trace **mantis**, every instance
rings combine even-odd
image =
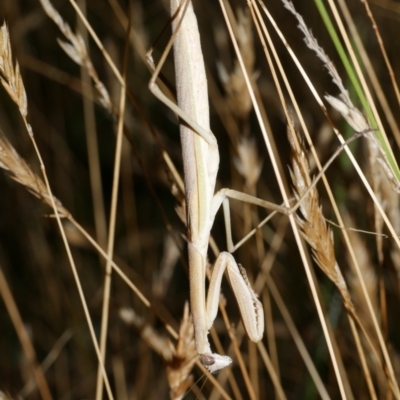
[[[211,275],[207,297],[205,288],[207,252],[211,229],[217,212],[222,204],[226,205],[229,198],[237,199],[289,215],[295,212],[301,203],[302,198],[291,208],[277,205],[231,189],[223,189],[214,194],[219,164],[219,155],[217,141],[210,128],[207,82],[196,18],[191,1],[171,0],[172,27],[174,34],[158,64],[149,83],[149,88],[155,96],[178,115],[180,119],[180,133],[182,148],[186,204],[188,253],[189,261],[190,300],[194,328],[195,344],[201,362],[212,374],[228,366],[232,361],[230,357],[212,352],[208,338],[208,332],[212,326],[217,313],[222,277],[226,269],[242,316],[243,323],[249,338],[255,342],[262,340],[264,329],[264,314],[262,305],[251,287],[244,268],[237,264],[232,254],[228,252],[221,252],[218,256]],[[173,43],[177,94],[177,104],[170,100],[157,85],[157,78],[167,55]],[[359,132],[339,148],[316,177],[313,183],[304,194],[303,199],[308,194],[333,160],[348,143],[364,133]]]
[[[211,372],[215,372],[229,365],[233,361],[227,356],[212,353],[208,339],[208,333],[217,314],[220,289],[223,272],[227,269],[233,291],[237,299],[245,328],[251,340],[258,341],[262,339],[264,328],[264,315],[262,305],[250,285],[244,269],[238,266],[233,256],[227,252],[221,252],[216,260],[211,277],[207,298],[205,291],[207,251],[211,228],[217,212],[226,196],[224,189],[214,195],[217,174],[219,166],[219,153],[216,139],[210,130],[207,83],[196,18],[191,1],[181,5],[179,0],[171,0],[172,27],[176,34],[174,45],[175,70],[177,85],[177,101],[179,108],[164,95],[155,83],[161,62],[155,72],[150,83],[150,90],[162,101],[176,112],[181,118],[180,132],[182,147],[187,214],[190,293],[190,300],[194,329],[196,349],[199,354],[201,363]]]

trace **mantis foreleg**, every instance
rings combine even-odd
[[[207,327],[209,330],[212,326],[218,310],[218,304],[222,277],[226,268],[233,291],[237,300],[247,334],[252,341],[256,342],[262,339],[264,328],[264,315],[262,306],[248,280],[246,272],[242,266],[237,264],[232,254],[225,252],[221,252],[215,262],[211,276],[206,306],[207,314]]]

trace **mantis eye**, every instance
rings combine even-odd
[[[222,369],[226,367],[231,364],[232,361],[230,357],[226,356],[222,356],[218,354],[200,354],[199,356],[202,364],[210,373],[214,374],[218,372]]]
[[[203,366],[207,367],[212,366],[215,362],[215,358],[210,354],[200,354],[199,357],[201,362]]]

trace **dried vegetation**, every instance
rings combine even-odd
[[[217,187],[228,187],[279,204],[293,205],[301,199],[296,215],[268,217],[264,210],[234,201],[231,206],[233,240],[226,243],[223,222],[218,218],[210,240],[210,262],[223,249],[234,250],[265,307],[266,336],[257,345],[246,341],[239,315],[228,285],[223,286],[224,297],[211,336],[216,350],[235,359],[232,367],[211,377],[197,360],[190,318],[184,220],[185,211],[177,121],[173,114],[151,96],[147,86],[151,76],[145,53],[169,19],[163,1],[122,3],[112,0],[101,2],[53,2],[42,0],[28,10],[22,1],[5,0],[0,6],[0,16],[5,19],[0,31],[0,131],[0,213],[0,311],[1,319],[0,398],[52,399],[99,398],[131,399],[190,398],[293,398],[399,399],[400,331],[399,317],[400,285],[400,239],[398,148],[399,93],[397,85],[398,44],[389,29],[398,30],[398,10],[394,3],[348,1],[329,1],[331,19],[335,17],[341,39],[331,42],[322,23],[324,3],[317,1],[321,17],[315,25],[315,2],[277,3],[244,2],[195,4],[208,72],[212,127],[222,155]],[[319,184],[309,190],[317,173],[337,147],[356,132],[363,134],[332,164]],[[169,55],[159,84],[170,98],[174,99],[173,60]],[[170,33],[168,28],[155,47],[154,60],[159,59]],[[320,139],[328,130],[330,139]]]

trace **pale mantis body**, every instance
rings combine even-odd
[[[223,272],[227,269],[233,291],[237,299],[245,328],[250,339],[256,342],[262,339],[264,328],[264,317],[262,305],[250,285],[244,269],[238,266],[233,256],[227,252],[220,253],[213,268],[207,298],[205,289],[207,252],[211,229],[217,212],[226,197],[235,198],[289,215],[296,211],[302,199],[292,208],[283,207],[230,189],[223,189],[214,194],[217,174],[219,166],[219,155],[217,141],[210,129],[207,83],[196,18],[190,1],[181,5],[179,0],[171,0],[172,27],[175,35],[174,42],[174,55],[178,106],[165,96],[156,84],[156,80],[166,56],[171,46],[170,42],[150,82],[149,87],[153,94],[174,111],[181,119],[180,131],[182,147],[187,215],[190,294],[191,309],[194,327],[196,348],[202,363],[211,372],[215,372],[229,365],[231,361],[230,357],[212,353],[208,339],[208,333],[217,314],[220,289]],[[337,150],[303,196],[307,195],[341,149]]]
[[[149,87],[158,98],[174,109],[187,124],[181,123],[180,130],[182,147],[187,215],[190,289],[190,299],[195,335],[196,349],[199,354],[201,362],[213,373],[229,365],[232,361],[229,357],[212,353],[208,339],[208,332],[212,325],[218,310],[218,304],[221,282],[224,270],[227,268],[233,290],[238,301],[246,330],[251,340],[258,341],[262,338],[264,329],[264,316],[262,306],[256,295],[251,288],[243,268],[239,268],[231,254],[226,252],[220,253],[215,263],[206,300],[205,287],[207,252],[211,229],[215,215],[226,195],[225,190],[214,194],[217,174],[219,166],[219,153],[216,139],[210,130],[207,83],[196,18],[191,3],[187,3],[187,9],[179,4],[179,0],[171,0],[172,27],[177,31],[174,43],[175,64],[178,110],[162,93],[155,84],[156,70]]]
[[[219,166],[219,154],[217,142],[210,130],[209,119],[207,83],[196,18],[190,2],[174,42],[175,68],[177,83],[177,100],[181,109],[209,133],[208,137],[202,137],[186,125],[180,124],[187,210],[188,242],[191,307],[195,333],[196,348],[204,365],[208,366],[210,371],[216,371],[230,364],[232,359],[211,352],[207,336],[217,313],[221,280],[225,267],[227,267],[232,286],[242,313],[247,332],[252,340],[257,341],[262,338],[264,327],[264,316],[261,304],[239,269],[232,255],[226,252],[220,253],[215,264],[206,301],[205,290],[207,250],[212,225],[216,214],[225,196],[220,192],[214,195],[216,179]],[[179,5],[179,1],[171,1],[171,15],[174,15]],[[173,29],[175,30],[179,17],[173,20]],[[190,55],[190,59],[182,58],[182,55]]]

